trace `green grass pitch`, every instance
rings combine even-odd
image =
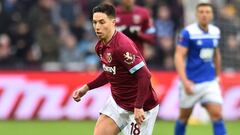
[[[0,121],[0,135],[92,135],[95,123],[95,121],[69,121],[65,120],[63,121]],[[153,135],[173,135],[174,123],[175,122],[163,121],[157,121],[155,125]],[[212,130],[210,122],[209,124],[203,125],[190,125],[187,130],[187,135],[212,135]],[[240,121],[235,121],[237,122],[226,122],[226,126],[228,131],[228,135],[240,135]]]

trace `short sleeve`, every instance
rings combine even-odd
[[[178,37],[177,42],[177,44],[182,46],[187,47],[189,46],[190,36],[189,37],[189,32],[185,30],[182,30]]]
[[[126,42],[125,42],[121,44],[120,45],[116,52],[117,57],[120,63],[123,64],[124,67],[128,69],[128,71],[132,74],[136,72],[138,70],[144,66],[145,66],[145,63],[143,58],[133,42],[128,41]]]

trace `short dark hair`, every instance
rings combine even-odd
[[[92,11],[92,15],[97,12],[105,13],[107,16],[115,18],[116,17],[115,8],[113,5],[107,3],[103,3],[101,4],[100,4],[94,7]]]
[[[214,9],[214,8],[212,4],[210,3],[199,3],[198,5],[197,3],[196,10],[200,7],[208,6],[208,7],[212,8],[213,11]]]

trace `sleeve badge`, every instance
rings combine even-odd
[[[135,59],[135,55],[132,54],[128,52],[127,52],[123,54],[124,58],[124,62],[128,64],[130,64],[134,63]]]

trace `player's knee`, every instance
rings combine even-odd
[[[222,118],[222,116],[221,111],[213,111],[215,112],[211,112],[210,115],[211,118],[214,122],[214,120],[218,120]]]

